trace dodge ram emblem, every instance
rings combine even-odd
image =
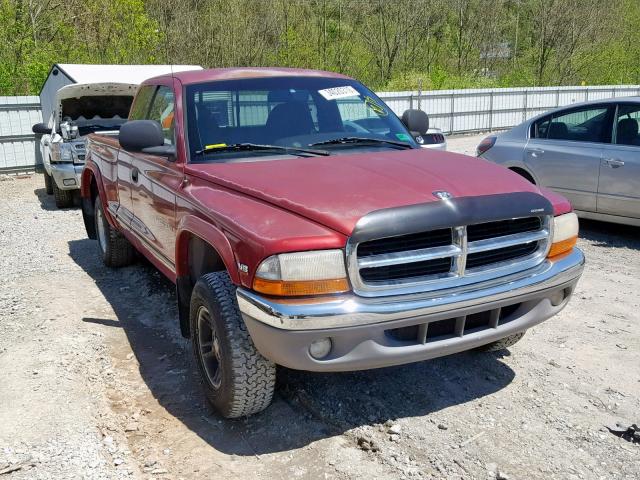
[[[433,191],[432,194],[436,197],[440,199],[445,200],[452,198],[453,196],[450,192],[444,191]]]

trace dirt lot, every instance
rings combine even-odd
[[[580,244],[589,262],[572,302],[560,315],[530,331],[519,344],[500,354],[467,353],[407,366],[373,371],[330,375],[283,371],[273,405],[263,414],[237,421],[222,420],[206,406],[191,367],[191,352],[178,331],[173,286],[144,261],[125,269],[110,271],[99,262],[95,243],[86,238],[79,209],[57,210],[44,192],[42,176],[0,181],[0,479],[126,478],[142,479],[259,478],[342,479],[369,478],[589,479],[640,478],[640,446],[611,435],[604,426],[618,421],[640,424],[640,229],[583,221]],[[450,139],[450,149],[471,152],[480,138]]]

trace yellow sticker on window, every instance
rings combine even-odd
[[[205,145],[204,148],[204,149],[208,149],[223,148],[227,146],[227,144],[223,143],[220,143],[218,144]]]
[[[388,112],[385,107],[376,102],[372,97],[366,96],[364,100],[366,105],[372,110],[379,116],[383,117],[388,115]]]

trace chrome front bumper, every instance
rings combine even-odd
[[[59,163],[51,163],[51,176],[60,190],[70,190],[79,189],[83,165],[79,165],[71,163]]]
[[[295,300],[267,299],[243,288],[237,289],[237,299],[241,313],[254,343],[262,355],[280,365],[300,370],[319,371],[348,371],[382,367],[418,361],[468,350],[525,330],[557,314],[568,302],[584,269],[584,255],[576,247],[570,254],[556,261],[546,261],[529,271],[478,285],[444,291],[388,297],[366,298],[348,294],[316,299],[299,299]],[[461,331],[457,334],[430,339],[422,343],[399,341],[389,334],[391,330],[430,324],[437,321],[463,318],[483,312],[500,312],[504,306],[512,309],[507,317],[490,326]],[[329,337],[333,346],[329,355],[319,361],[309,354],[310,342]]]

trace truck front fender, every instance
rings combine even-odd
[[[188,214],[180,220],[177,227],[176,248],[175,254],[176,286],[180,327],[182,335],[186,338],[190,338],[189,311],[191,294],[196,278],[192,278],[189,251],[192,238],[197,238],[213,251],[207,252],[217,257],[214,263],[218,265],[222,264],[234,284],[239,285],[240,281],[234,254],[229,241],[222,231],[210,223],[200,218]]]
[[[239,286],[240,280],[235,258],[230,242],[223,232],[215,226],[208,222],[198,217],[191,215],[186,215],[180,219],[177,227],[176,248],[175,254],[176,262],[176,273],[177,277],[189,276],[189,259],[188,255],[189,239],[194,236],[199,238],[210,246],[215,250],[224,264],[227,271],[233,283]]]

